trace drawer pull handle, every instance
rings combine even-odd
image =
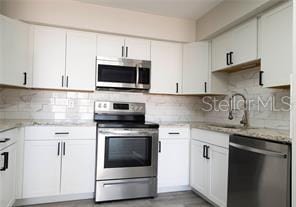
[[[55,135],[69,135],[69,132],[56,132]]]
[[[167,134],[174,135],[179,135],[181,133],[177,132],[170,132]]]

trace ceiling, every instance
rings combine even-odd
[[[189,19],[197,20],[198,19],[219,4],[222,0],[77,0],[80,1],[110,7],[116,8],[120,8],[129,10],[142,12],[159,15],[173,17]]]

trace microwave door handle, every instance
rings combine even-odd
[[[139,81],[139,66],[137,63],[136,68],[136,87],[138,87]]]

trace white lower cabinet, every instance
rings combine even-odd
[[[73,127],[64,129],[52,127],[39,127],[44,130],[41,130],[37,127],[29,127],[25,135],[24,164],[23,189],[23,199],[32,198],[65,195],[94,193],[95,159],[95,130],[91,128],[84,128],[82,127],[80,131],[91,130],[93,136],[89,137],[90,133],[78,139],[74,133],[72,136],[71,132],[75,131]],[[33,136],[31,137],[25,137],[31,134],[35,131],[34,135],[39,137],[39,139]],[[52,137],[48,137],[50,133],[54,135]]]
[[[191,187],[200,193],[218,206],[225,207],[227,206],[227,196],[228,174],[228,155],[229,151],[227,145],[220,145],[221,139],[215,144],[215,135],[219,134],[217,139],[221,138],[224,139],[226,144],[229,140],[228,135],[224,134],[214,133],[201,130],[200,136],[197,132],[192,133],[191,149],[191,160],[190,181]],[[208,136],[210,142],[204,142],[202,141],[208,137],[203,137],[199,138],[201,136]]]
[[[158,163],[158,192],[171,192],[176,191],[185,190],[189,189],[189,145],[190,141],[189,136],[189,132],[187,134],[183,134],[184,130],[182,129],[164,129],[160,128],[159,152]],[[184,131],[189,131],[189,129]],[[164,134],[167,133],[167,136]]]
[[[27,198],[58,195],[59,193],[60,180],[61,160],[59,153],[59,149],[60,142],[56,141],[25,141],[24,167],[23,188],[23,198]]]
[[[15,200],[16,184],[16,149],[15,145],[13,145],[2,151],[0,151],[2,157],[4,153],[8,153],[8,164],[7,169],[0,171],[0,206],[3,207],[9,207],[13,206]],[[2,166],[0,167],[3,169]]]
[[[94,192],[94,187],[95,175],[94,171],[95,167],[95,156],[96,140],[70,140],[64,142],[62,162],[62,168],[63,166],[61,177],[61,194],[76,194],[83,193]]]

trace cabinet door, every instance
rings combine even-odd
[[[261,70],[264,71],[263,77],[263,81],[264,87],[272,87],[290,85],[290,75],[292,72],[292,28],[293,10],[291,4],[285,4],[285,5],[275,9],[262,16],[261,23],[261,32],[262,30],[261,39]]]
[[[181,93],[182,89],[181,87],[182,73],[182,45],[178,43],[173,43],[157,41],[151,41],[151,59],[152,63],[151,76],[151,86],[150,93],[171,94],[176,94]]]
[[[33,70],[33,87],[38,88],[62,89],[65,82],[65,75],[66,43],[66,31],[47,27],[41,27],[35,26],[33,30],[34,30],[34,47]]]
[[[125,41],[125,55],[126,57],[131,59],[146,60],[150,60],[150,46],[151,48],[150,40],[141,39],[133,38],[126,38]]]
[[[4,67],[3,59],[4,53],[4,41],[3,37],[4,33],[4,16],[0,15],[0,83],[2,84],[4,79],[3,78],[4,70],[3,66]]]
[[[230,33],[231,37],[231,41],[230,46],[231,44],[230,52],[233,52],[232,57],[232,65],[235,65],[247,62],[254,60],[258,58],[257,53],[258,46],[257,45],[257,35],[258,37],[257,28],[257,18],[254,19],[236,28]]]
[[[208,42],[198,42],[194,43],[186,44],[183,47],[183,77],[182,86],[184,94],[197,94],[204,93],[208,92],[209,81],[209,46]]]
[[[70,140],[63,142],[62,163],[61,188],[61,194],[65,195],[66,194],[93,193],[94,192],[95,174],[95,157],[96,140]]]
[[[2,58],[3,64],[3,74],[2,83],[8,85],[15,86],[19,86],[26,87],[28,84],[27,80],[24,79],[31,75],[29,62],[30,58],[29,47],[29,31],[30,33],[29,25],[9,18],[3,17],[2,35],[3,41],[2,46],[3,54]]]
[[[90,33],[76,32],[68,31],[67,34],[67,41],[66,64],[66,75],[67,73],[66,82],[66,87],[70,89],[79,90],[84,90],[91,91],[95,90],[95,77],[96,55],[96,35]]]
[[[25,141],[24,160],[24,166],[23,189],[23,198],[29,198],[47,196],[52,196],[60,194],[60,177],[61,157],[60,148],[58,145],[59,141]]]
[[[100,34],[98,35],[97,36],[97,56],[111,58],[120,58],[124,57],[125,52],[124,43],[124,37],[119,36],[109,35]]]
[[[203,156],[203,148],[205,144],[201,142],[192,139],[191,144],[191,159],[190,178],[190,183],[192,187],[201,193],[202,193],[206,195],[208,191],[208,174],[207,176],[208,168],[208,162]]]
[[[227,197],[228,175],[228,149],[226,149],[222,148],[211,145],[209,147],[209,169],[208,173],[209,179],[209,196],[208,194],[209,199],[216,203],[217,204],[222,207],[226,207],[227,203]]]
[[[0,206],[3,207],[9,207],[13,205],[15,200],[16,190],[16,148],[14,144],[1,152],[2,153],[8,153],[8,168],[4,171],[0,171],[0,185],[1,183],[0,190],[0,194],[1,192],[0,199]],[[1,164],[1,169],[2,167],[3,164]]]
[[[188,186],[189,184],[189,139],[160,139],[161,145],[161,152],[159,152],[158,167],[158,189],[160,190],[171,187]]]
[[[225,68],[228,67],[227,62],[227,53],[231,52],[230,51],[231,45],[230,47],[231,40],[231,36],[229,33],[225,33],[217,37],[212,40],[212,71],[217,71]]]

